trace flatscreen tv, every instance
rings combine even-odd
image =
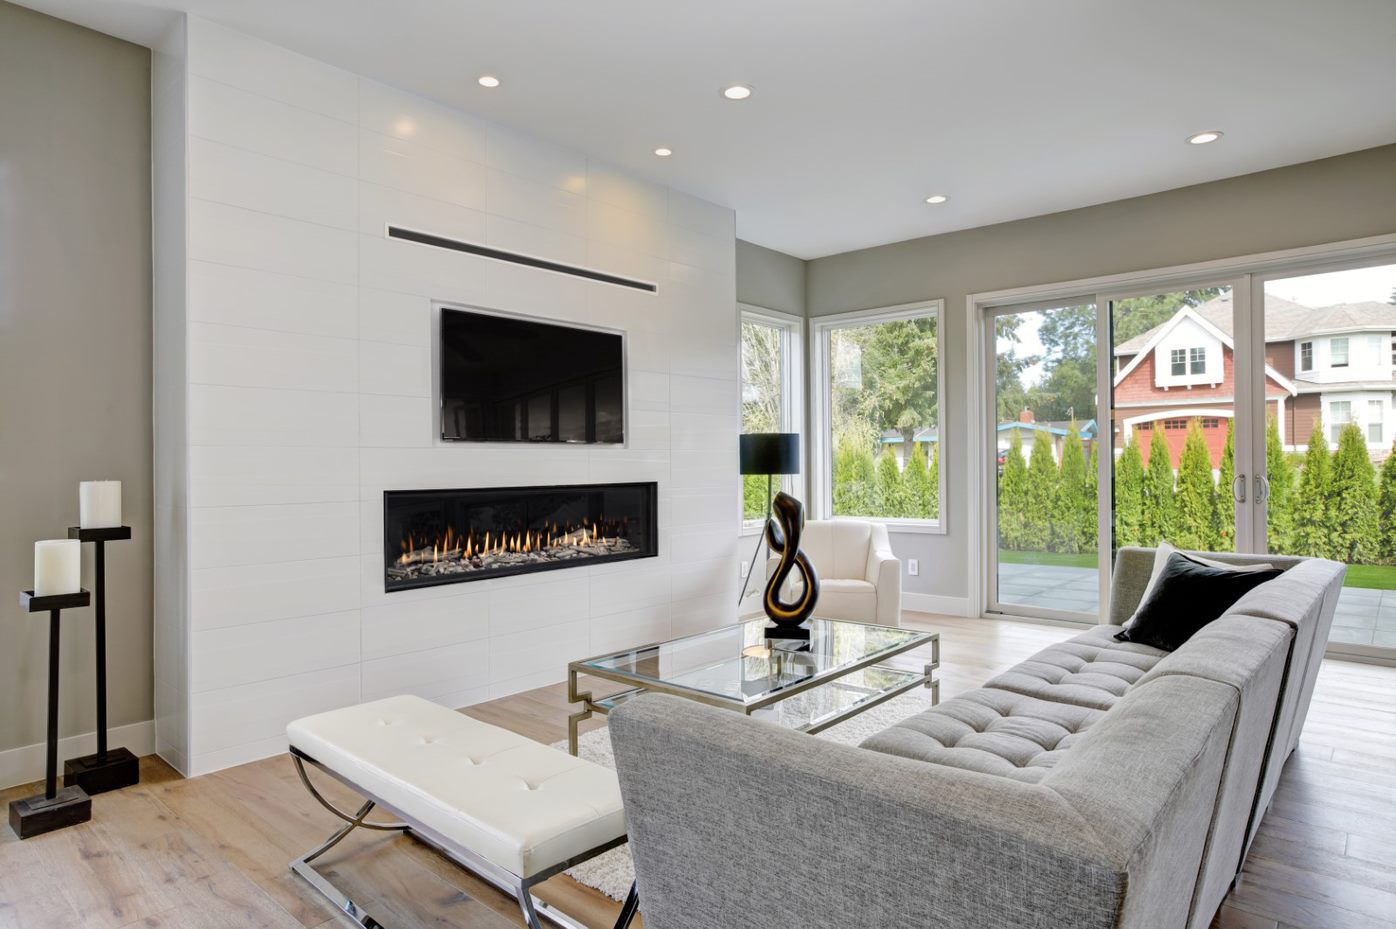
[[[446,441],[618,444],[624,443],[624,340],[619,333],[478,311],[442,308],[440,316],[440,361],[441,437]]]

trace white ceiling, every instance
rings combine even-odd
[[[736,210],[739,237],[804,258],[1088,205],[1396,142],[1396,2],[1385,0],[570,0],[21,0],[25,5],[148,45],[176,9],[184,9],[320,59],[565,144]],[[721,100],[718,89],[732,82],[749,82],[757,93],[742,104]],[[1189,147],[1184,137],[1214,127],[1227,132],[1218,144]],[[480,89],[474,79],[488,70],[504,82],[496,91]],[[937,208],[923,203],[931,192],[952,198]],[[661,143],[676,153],[665,161],[650,154]]]

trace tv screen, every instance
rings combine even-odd
[[[624,442],[623,338],[620,334],[481,312],[442,308],[441,317],[440,361],[442,440],[453,441],[619,444]]]

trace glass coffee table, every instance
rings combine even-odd
[[[761,618],[668,641],[568,663],[568,699],[583,706],[569,717],[569,752],[577,755],[579,723],[598,713],[605,715],[641,692],[665,693],[764,718],[803,732],[816,733],[919,686],[932,689],[932,704],[939,701],[939,683],[933,676],[939,665],[939,634],[814,617],[807,622],[809,640],[766,639],[767,619]],[[919,671],[881,664],[893,657],[929,645],[932,657]],[[601,697],[578,691],[578,676],[587,676],[626,685],[626,689]]]

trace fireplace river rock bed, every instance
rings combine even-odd
[[[386,571],[392,581],[408,581],[524,567],[556,564],[639,552],[639,548],[627,538],[619,536],[608,537],[585,528],[555,537],[539,532],[520,532],[499,537],[487,536],[478,542],[473,539],[448,538],[427,548],[411,548],[411,543],[404,543],[404,553]]]

